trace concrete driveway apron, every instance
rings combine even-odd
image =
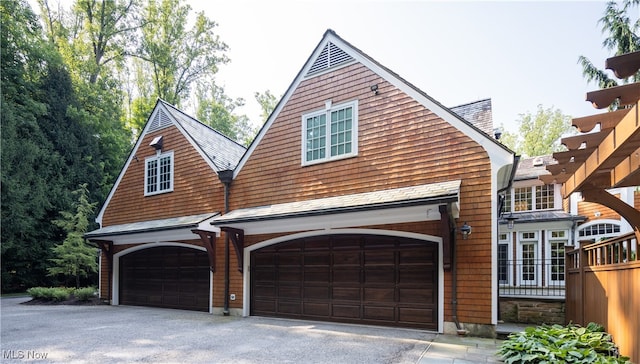
[[[496,341],[488,339],[472,339],[481,341],[446,342],[460,338],[423,331],[358,325],[348,325],[309,321],[252,317],[246,318],[217,316],[199,312],[127,306],[106,306],[23,305],[29,298],[2,298],[0,302],[0,333],[1,363],[43,362],[60,363],[420,363],[424,364],[435,363],[498,362],[493,356]]]

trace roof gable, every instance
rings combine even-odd
[[[135,157],[145,136],[150,133],[159,131],[167,127],[175,126],[209,166],[215,174],[223,170],[234,169],[245,151],[245,147],[179,110],[165,101],[159,99],[156,104],[142,132],[137,140],[98,214],[96,221],[102,225],[102,219],[107,207],[132,161]]]
[[[514,153],[491,136],[491,132],[487,132],[441,104],[416,87],[405,80],[338,36],[333,30],[328,29],[291,84],[239,162],[237,167],[234,171],[234,178],[239,173],[257,146],[270,128],[301,82],[312,77],[316,77],[320,75],[357,62],[363,65],[409,96],[475,141],[485,149],[493,162],[502,166],[512,164]],[[335,59],[331,58],[331,54],[336,54]]]

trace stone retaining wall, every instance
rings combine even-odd
[[[505,322],[531,324],[541,325],[542,324],[557,324],[564,325],[565,321],[565,302],[556,300],[513,299],[504,298],[500,298],[500,302],[499,306],[500,312],[500,320]]]

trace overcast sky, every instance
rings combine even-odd
[[[504,124],[507,129],[515,132],[519,113],[535,112],[538,104],[557,108],[574,117],[601,113],[585,101],[585,93],[598,88],[595,84],[588,85],[576,60],[583,54],[602,70],[609,53],[602,48],[603,35],[598,21],[603,15],[606,3],[602,1],[538,1],[534,2],[506,1],[481,2],[477,1],[444,2],[426,1],[290,1],[188,0],[194,10],[201,11],[218,23],[217,32],[229,48],[230,63],[221,67],[216,80],[232,98],[243,97],[248,105],[238,112],[247,114],[251,120],[259,120],[259,107],[253,96],[255,92],[269,90],[278,97],[285,92],[327,29],[333,29],[338,35],[446,106],[454,106],[486,98],[492,98],[494,125]]]
[[[586,92],[597,89],[597,85],[585,82],[577,60],[580,55],[587,56],[598,68],[603,69],[606,58],[612,55],[602,47],[603,35],[598,21],[604,14],[606,1],[472,1],[312,0],[186,0],[195,11],[202,11],[218,24],[216,32],[229,47],[228,55],[232,62],[220,67],[216,80],[231,98],[245,98],[246,106],[235,111],[246,115],[256,124],[260,121],[260,108],[253,93],[269,90],[278,97],[284,94],[326,31],[331,28],[341,37],[443,104],[450,107],[486,98],[492,98],[494,127],[502,125],[516,133],[519,114],[536,111],[538,105],[556,108],[573,117],[587,116],[604,111],[594,109],[585,99]],[[186,104],[185,111],[193,113]],[[629,14],[637,19],[640,14]],[[72,0],[59,0],[66,4]]]

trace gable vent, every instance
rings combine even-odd
[[[152,120],[148,130],[149,132],[161,129],[169,126],[172,124],[171,120],[167,114],[161,109],[159,109]]]
[[[328,42],[327,44],[318,56],[313,64],[308,71],[307,76],[314,74],[339,65],[352,61],[354,57],[352,57],[340,48],[331,42]]]

